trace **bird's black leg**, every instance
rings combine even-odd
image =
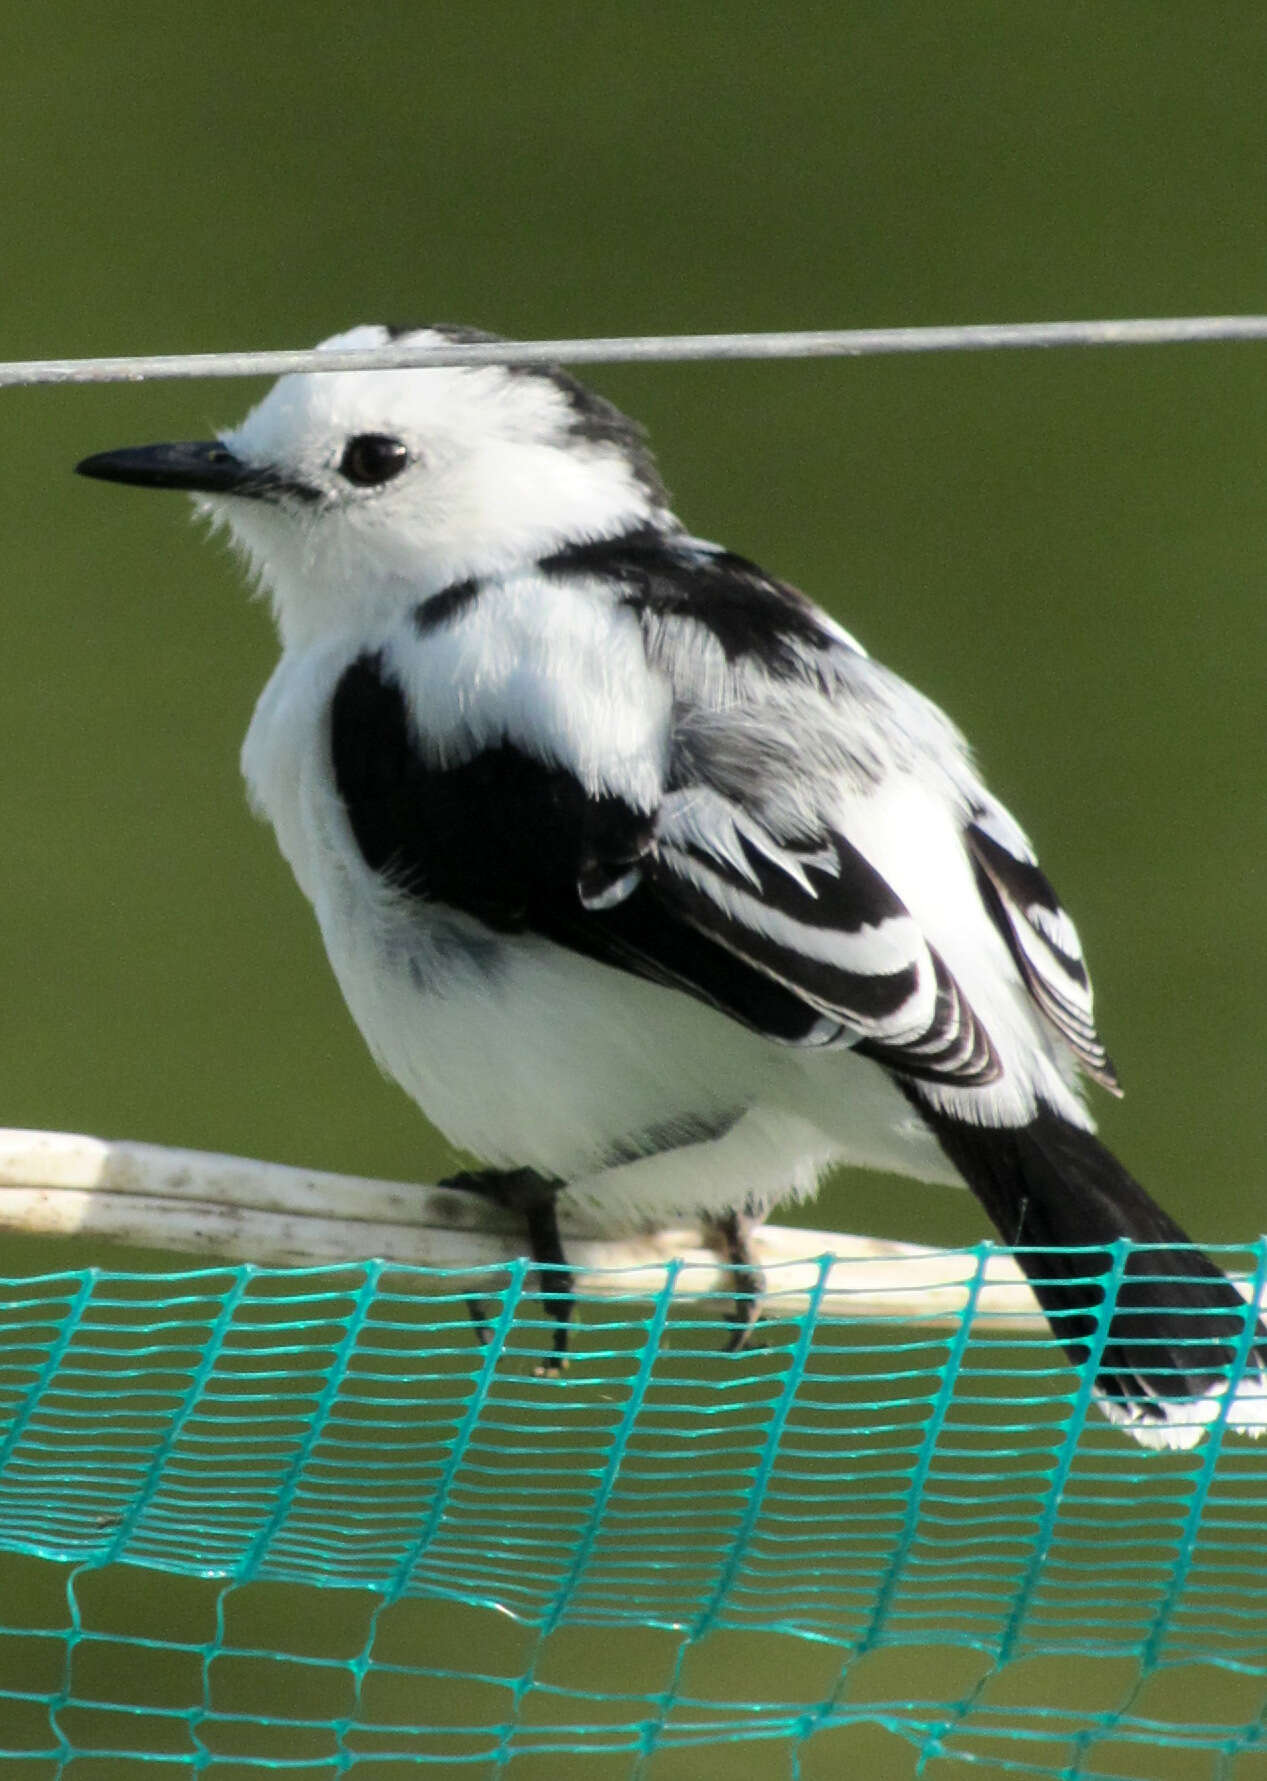
[[[548,1268],[539,1273],[543,1307],[554,1320],[551,1351],[534,1370],[541,1377],[557,1376],[566,1368],[568,1360],[569,1327],[574,1307],[574,1275],[567,1265],[557,1221],[556,1200],[560,1184],[548,1183],[545,1191],[526,1205],[525,1212],[531,1254],[538,1265],[547,1264]]]
[[[555,1322],[550,1355],[535,1369],[541,1377],[560,1374],[567,1365],[568,1334],[573,1307],[573,1275],[566,1262],[556,1216],[556,1200],[563,1183],[529,1169],[464,1172],[439,1182],[440,1186],[471,1192],[524,1218],[530,1255],[540,1270],[542,1305]],[[479,1343],[486,1344],[492,1335],[483,1301],[473,1297],[468,1302]]]
[[[708,1221],[708,1228],[717,1252],[726,1262],[735,1296],[732,1314],[729,1320],[731,1332],[726,1344],[726,1352],[737,1353],[745,1347],[756,1324],[767,1283],[764,1272],[752,1257],[748,1238],[757,1221],[737,1211],[732,1210]]]

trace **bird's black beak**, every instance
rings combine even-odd
[[[273,471],[244,463],[219,441],[160,444],[107,451],[84,458],[75,467],[78,474],[114,482],[213,494],[256,497],[280,494],[287,486]]]

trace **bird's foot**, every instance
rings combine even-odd
[[[738,1353],[746,1346],[758,1319],[767,1284],[764,1272],[751,1253],[749,1238],[758,1221],[734,1210],[706,1221],[706,1229],[713,1248],[727,1266],[735,1299],[729,1320],[730,1334],[725,1345],[725,1352]]]
[[[524,1218],[530,1254],[539,1271],[540,1294],[543,1307],[554,1322],[551,1349],[534,1370],[538,1377],[559,1377],[567,1366],[569,1326],[572,1314],[574,1277],[567,1265],[557,1221],[556,1200],[563,1183],[526,1168],[506,1171],[467,1171],[441,1181],[438,1185],[474,1193],[494,1204]],[[483,1301],[474,1296],[467,1301],[479,1344],[486,1345],[492,1338],[492,1327]]]

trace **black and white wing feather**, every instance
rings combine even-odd
[[[1006,811],[995,802],[976,806],[964,834],[978,871],[983,899],[1009,946],[1034,1002],[1071,1048],[1090,1077],[1115,1094],[1121,1092],[1115,1071],[1095,1028],[1091,987],[1077,931],[1038,862],[1026,837]]]
[[[1000,1069],[989,1039],[948,970],[894,891],[843,835],[828,828],[796,846],[776,840],[753,815],[706,785],[692,785],[668,794],[658,816],[654,851],[644,867],[648,887],[666,911],[785,989],[820,1016],[805,1036],[805,1043],[847,1043],[910,1076],[971,1086],[991,1081]]]

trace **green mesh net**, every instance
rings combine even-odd
[[[522,1266],[456,1273],[370,1264],[334,1268],[62,1273],[0,1284],[0,1778],[155,1777],[446,1773],[576,1777],[899,1777],[976,1763],[984,1773],[1078,1777],[1267,1777],[1267,1452],[1215,1425],[1194,1451],[1152,1455],[1098,1417],[1084,1377],[1049,1337],[974,1315],[971,1284],[959,1318],[922,1316],[916,1288],[902,1315],[849,1317],[849,1266],[825,1262],[811,1304],[781,1311],[777,1269],[752,1352],[719,1353],[722,1307],[662,1295],[581,1303],[572,1369],[562,1382],[533,1375],[546,1324]],[[492,1343],[474,1343],[464,1298],[475,1283],[498,1312]],[[1225,1266],[1263,1279],[1262,1247],[1225,1256]]]

